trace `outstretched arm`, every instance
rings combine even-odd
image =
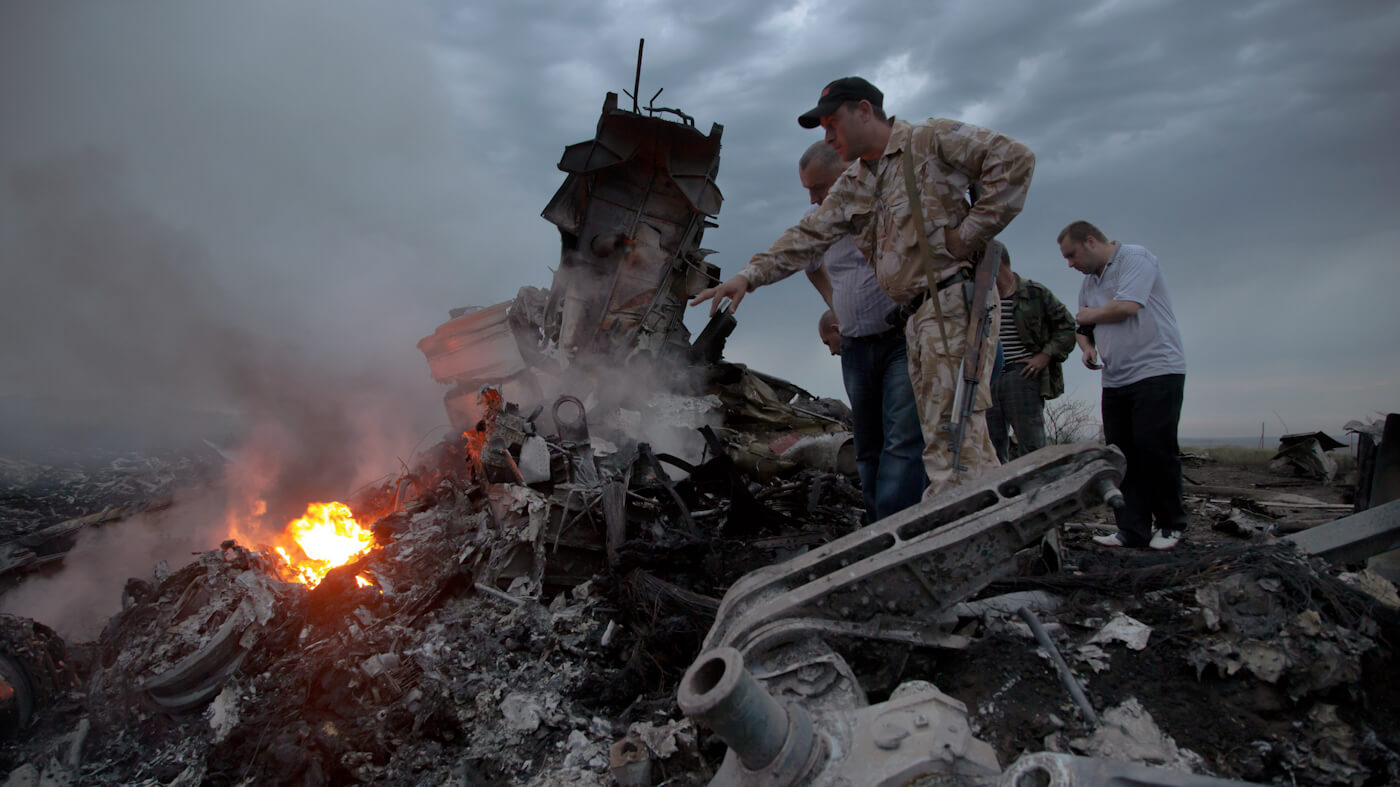
[[[822,297],[828,308],[834,310],[831,279],[824,265],[814,271],[808,270],[806,274],[809,280]]]
[[[739,304],[752,287],[748,279],[742,273],[735,276],[716,286],[700,291],[689,304],[691,307],[712,299],[710,314],[712,317],[727,297],[730,302],[730,314],[737,312]]]

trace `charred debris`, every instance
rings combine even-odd
[[[1221,487],[1192,491],[1202,536],[1170,554],[1108,555],[1083,547],[1105,521],[1124,467],[1117,450],[1096,445],[1052,446],[891,518],[862,527],[846,409],[721,356],[734,319],[723,311],[693,340],[681,320],[686,300],[719,277],[699,243],[719,211],[720,125],[703,135],[684,112],[636,103],[629,112],[609,93],[593,138],[564,149],[564,182],[542,213],[560,232],[562,255],[549,290],[526,287],[510,302],[458,312],[418,344],[445,393],[452,433],[393,481],[359,492],[349,507],[373,529],[374,545],[308,589],[270,551],[229,540],[183,567],[129,580],[118,612],[93,642],[67,642],[40,621],[0,616],[0,770],[11,784],[625,784],[1388,784],[1400,779],[1393,652],[1400,599],[1365,559],[1396,546],[1395,440],[1374,439],[1367,506],[1345,518],[1338,502]],[[42,513],[46,469],[8,460],[3,469],[10,540],[0,546],[0,579],[54,569],[83,529],[120,527],[124,516],[167,503],[172,486],[208,478],[205,468],[129,459],[110,474],[67,478],[76,490]]]

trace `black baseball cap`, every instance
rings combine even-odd
[[[811,129],[820,125],[820,118],[834,113],[837,108],[849,101],[867,100],[873,107],[882,108],[883,93],[866,80],[859,77],[846,77],[832,81],[823,89],[817,106],[798,117],[798,122],[804,128]]]

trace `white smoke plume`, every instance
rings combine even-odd
[[[0,3],[0,104],[6,107],[6,131],[0,138],[0,331],[7,339],[0,348],[0,455],[20,456],[80,438],[109,447],[136,431],[156,444],[177,418],[235,415],[246,439],[226,480],[229,504],[258,497],[268,504],[263,527],[279,527],[314,501],[345,498],[355,487],[394,471],[443,422],[440,393],[414,346],[472,286],[464,255],[501,258],[494,233],[476,242],[470,219],[480,202],[433,58],[425,12],[411,4],[321,0],[292,4],[262,0],[227,4],[136,1],[119,4]],[[59,576],[6,596],[4,608],[65,628],[46,616],[65,606],[115,611],[126,576],[147,577],[157,559],[176,567],[193,551],[216,547],[229,525],[206,501],[85,535]],[[24,418],[18,402],[57,402],[87,419],[77,438],[64,425]],[[544,234],[536,215],[525,214],[522,224]],[[91,620],[64,633],[92,634]]]

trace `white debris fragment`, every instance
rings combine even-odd
[[[659,727],[648,722],[636,722],[629,727],[628,734],[642,741],[656,758],[664,760],[676,754],[682,746],[695,746],[695,728],[689,719],[681,719]]]
[[[1205,766],[1203,758],[1188,749],[1180,748],[1172,738],[1161,731],[1150,714],[1136,698],[1130,697],[1121,704],[1104,712],[1100,724],[1090,737],[1070,740],[1071,749],[1081,754],[1112,760],[1136,762],[1199,773]]]
[[[25,763],[11,771],[2,787],[37,787],[40,777],[39,769],[31,763]]]
[[[1140,621],[1120,612],[1115,614],[1090,640],[1091,643],[1107,643],[1116,641],[1124,643],[1131,650],[1143,650],[1147,645],[1152,629]]]
[[[206,713],[210,727],[213,732],[213,739],[216,744],[224,741],[241,720],[238,693],[233,684],[227,684],[211,703]]]
[[[1110,664],[1110,655],[1096,644],[1087,644],[1078,648],[1077,654],[1078,659],[1091,667],[1095,673],[1099,673],[1109,668]]]
[[[579,768],[587,765],[593,758],[597,757],[600,745],[593,742],[582,732],[578,730],[572,730],[568,735],[564,745],[568,752],[564,759],[564,768]]]
[[[1400,596],[1395,585],[1385,578],[1368,568],[1359,572],[1351,572],[1343,573],[1338,576],[1340,580],[1365,592],[1383,604],[1393,609],[1400,609]]]
[[[393,653],[383,653],[368,657],[361,662],[361,669],[370,677],[376,677],[381,674],[398,669],[401,663],[399,656]]]
[[[538,699],[525,694],[517,693],[510,693],[501,702],[500,707],[502,714],[508,726],[518,732],[532,732],[538,729],[541,723],[542,708]]]
[[[988,615],[1015,616],[1019,608],[1026,607],[1037,613],[1053,612],[1063,604],[1063,597],[1048,592],[1036,590],[1037,591],[1020,591],[968,602],[960,602],[953,608],[959,618],[984,617]]]
[[[268,584],[271,580],[265,572],[248,570],[239,573],[234,579],[245,589],[243,598],[240,603],[248,617],[261,626],[266,625],[276,613],[277,600]]]

